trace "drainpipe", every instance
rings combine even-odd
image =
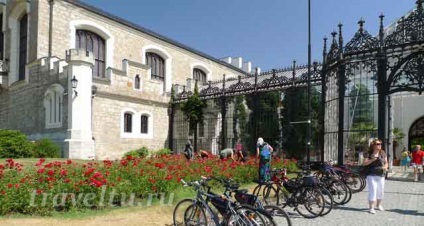
[[[49,4],[49,36],[48,51],[48,55],[49,69],[50,67],[50,63],[52,55],[52,37],[53,19],[53,10],[54,0],[48,0]]]

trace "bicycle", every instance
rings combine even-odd
[[[236,225],[262,226],[266,225],[265,221],[261,215],[251,207],[242,205],[236,205],[225,196],[218,196],[210,192],[210,188],[206,184],[206,180],[203,179],[198,181],[188,182],[181,180],[184,186],[188,186],[193,187],[196,192],[196,197],[193,199],[185,199],[179,202],[176,206],[173,213],[173,221],[174,225],[223,225],[227,226]],[[208,202],[215,206],[224,218],[221,221],[217,213],[215,213],[209,205]],[[181,218],[179,211],[183,209]],[[202,190],[206,186],[207,191]],[[212,224],[207,223],[210,219]],[[188,204],[188,208],[183,206]]]

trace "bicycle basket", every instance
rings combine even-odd
[[[234,197],[240,204],[245,204],[249,205],[254,206],[257,198],[255,195],[244,193],[236,193]]]
[[[227,211],[228,204],[227,203],[228,201],[223,199],[220,197],[212,197],[214,198],[210,198],[210,201],[214,207],[218,210],[221,215],[225,215]]]
[[[283,187],[290,193],[296,192],[295,191],[297,187],[295,182],[291,180],[288,180],[283,182]]]
[[[319,184],[319,182],[318,178],[317,178],[314,176],[307,176],[303,177],[303,185],[308,186],[314,186]]]

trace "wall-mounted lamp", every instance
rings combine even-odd
[[[78,84],[78,80],[76,79],[75,74],[71,80],[72,88],[75,94],[76,97],[78,94],[76,90]]]

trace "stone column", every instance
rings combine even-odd
[[[67,53],[68,72],[68,123],[67,138],[65,141],[65,158],[76,159],[95,159],[95,144],[92,137],[92,107],[91,103],[92,99],[92,94],[91,90],[92,84],[92,70],[94,63],[93,53],[84,51],[80,49],[72,49]],[[75,77],[78,81],[76,89],[72,88],[71,78]]]

